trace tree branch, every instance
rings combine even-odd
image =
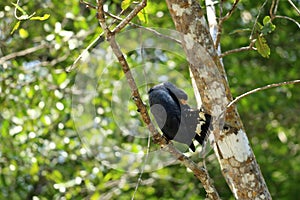
[[[249,46],[245,47],[243,47],[236,49],[229,50],[219,55],[220,58],[222,58],[228,55],[235,53],[246,51],[252,50],[256,50],[254,47],[255,40],[253,40],[250,44]]]
[[[145,7],[146,7],[147,3],[147,0],[142,0],[126,17],[127,18],[125,18],[111,31],[116,33],[118,32],[124,28],[140,11]]]
[[[211,199],[219,199],[219,195],[213,185],[212,181],[209,176],[207,171],[204,167],[200,167],[194,162],[175,148],[172,142],[168,141],[165,137],[161,136],[151,121],[147,109],[142,100],[140,95],[134,78],[132,74],[129,66],[118,44],[115,39],[115,34],[121,30],[120,28],[116,28],[111,32],[106,26],[104,16],[103,5],[101,1],[98,1],[98,15],[100,24],[106,35],[112,49],[119,62],[121,65],[132,93],[133,99],[141,115],[142,119],[145,123],[152,134],[154,142],[158,144],[165,150],[171,154],[188,168],[192,170],[194,174],[201,182],[208,195]],[[118,27],[125,27],[130,21],[134,16],[132,16],[128,18],[127,17],[120,23],[125,22],[127,23]],[[133,11],[135,15],[139,12]],[[138,6],[140,11],[140,3]],[[133,10],[138,10],[137,8]]]
[[[280,18],[289,20],[293,22],[300,28],[300,23],[298,22],[294,19],[286,16],[276,15],[275,14],[274,18]]]
[[[295,80],[291,81],[287,81],[279,83],[275,83],[271,84],[261,87],[251,90],[237,97],[227,105],[227,109],[228,108],[239,101],[243,98],[251,94],[261,91],[272,88],[277,87],[278,87],[291,84],[295,84],[300,83],[300,80]]]
[[[232,8],[228,11],[224,17],[221,17],[220,15],[220,21],[219,19],[218,27],[217,36],[215,42],[215,48],[217,49],[219,45],[221,38],[222,30],[222,26],[224,22],[225,21],[229,19],[237,7],[237,6],[239,2],[239,0],[235,0],[233,6],[232,4]]]
[[[89,46],[85,48],[75,60],[72,64],[72,65],[66,68],[66,71],[69,72],[70,72],[75,69],[76,65],[84,56],[85,55],[87,54],[92,47],[100,41],[101,41],[104,34],[104,32],[102,33],[88,45]]]
[[[300,14],[300,10],[296,7],[298,6],[294,6],[296,5],[290,0],[287,1],[291,4],[291,5],[296,11],[298,14],[299,16]]]
[[[23,50],[9,54],[0,58],[0,65],[4,64],[5,61],[18,57],[27,55],[44,48],[44,47],[48,45],[45,44],[41,44],[37,46],[36,46]]]
[[[142,26],[134,23],[132,22],[127,23],[131,26],[135,27],[136,28],[140,28],[150,32],[158,36],[158,37],[165,38],[169,40],[173,41],[179,44],[181,44],[181,41],[178,40],[172,37],[170,37],[167,35],[162,34],[155,30],[151,28]],[[124,19],[120,17],[112,14],[108,12],[105,12],[105,14],[113,18],[114,19],[121,21]]]

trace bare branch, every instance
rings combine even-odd
[[[300,11],[291,0],[288,0],[288,1],[296,11],[298,14],[299,15],[300,15]]]
[[[245,47],[243,47],[236,49],[229,50],[223,53],[219,56],[221,58],[227,56],[227,55],[240,52],[252,50],[254,50],[256,49],[252,46],[254,46],[254,42],[251,42],[249,46]]]
[[[88,2],[84,1],[85,0],[80,0],[80,1],[81,4],[85,4],[87,8],[97,9],[97,7]]]
[[[111,31],[116,33],[118,32],[124,28],[140,11],[147,5],[147,0],[142,0],[126,17],[126,18],[121,21],[121,22]]]
[[[77,65],[78,62],[82,59],[84,55],[86,55],[91,48],[97,43],[98,43],[99,40],[100,42],[102,35],[103,37],[104,33],[102,33],[88,45],[89,46],[85,48],[82,52],[75,60],[71,66],[67,67],[66,71],[69,72],[75,69]]]
[[[215,45],[214,45],[216,49],[218,48],[221,38],[222,30],[222,26],[224,22],[225,21],[229,19],[237,7],[237,6],[239,2],[239,0],[235,0],[235,1],[232,6],[232,7],[227,13],[224,17],[221,17],[220,15],[220,19],[218,25],[218,29],[217,36],[215,41]]]
[[[254,89],[243,94],[239,96],[232,101],[227,105],[227,109],[228,108],[243,98],[251,94],[264,90],[276,87],[278,87],[291,84],[295,84],[300,83],[300,80],[292,80],[294,81],[289,81],[278,83],[271,84],[261,87]]]
[[[134,27],[136,28],[140,28],[148,31],[158,36],[158,37],[165,38],[169,40],[171,40],[179,44],[181,44],[181,41],[176,39],[172,37],[170,37],[167,35],[162,34],[155,30],[151,28],[142,26],[134,23],[133,22],[129,22],[129,25]],[[108,12],[105,12],[106,15],[112,17],[114,19],[121,21],[124,19],[120,17],[112,14]]]
[[[271,3],[270,11],[269,11],[271,19],[273,19],[275,16],[277,11],[279,0],[272,0],[272,5]]]
[[[131,199],[134,200],[136,192],[137,192],[139,186],[142,181],[142,176],[144,172],[146,166],[147,160],[148,162],[150,148],[151,138],[151,134],[149,131],[148,136],[147,140],[148,138],[147,146],[146,155],[143,165],[141,169],[140,176],[139,174],[138,180],[135,186],[135,189],[133,195]]]
[[[97,11],[97,19],[98,19],[101,26],[104,32],[107,34],[111,32],[109,28],[106,23],[104,12],[103,7],[103,0],[98,0]]]
[[[253,37],[255,28],[259,17],[262,10],[268,1],[269,0],[265,0],[261,7],[259,8],[258,13],[253,26],[250,37],[250,41],[251,40],[255,39]]]
[[[222,18],[221,17],[222,22],[223,22],[229,19],[237,7],[237,5],[239,2],[239,0],[235,0],[234,5],[233,3],[232,7],[226,15]]]
[[[0,58],[0,65],[2,65],[5,61],[18,57],[27,55],[44,48],[44,47],[48,45],[44,44],[40,44],[40,45],[29,48],[21,51],[12,53],[7,55]]]
[[[286,16],[277,15],[273,18],[281,18],[289,20],[293,22],[300,28],[300,23],[298,22],[294,19]]]

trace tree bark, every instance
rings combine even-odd
[[[236,199],[271,199],[271,197],[254,155],[251,148],[238,113],[234,105],[227,109],[228,102],[232,101],[232,97],[223,65],[221,63],[216,51],[204,17],[203,11],[196,0],[167,0],[168,7],[176,28],[182,35],[182,45],[187,57],[195,84],[201,97],[204,110],[212,115],[212,120],[210,140],[221,167],[223,175],[227,182]],[[225,120],[228,123],[230,128],[222,132]]]

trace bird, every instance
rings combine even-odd
[[[196,149],[193,141],[195,140],[199,142],[202,146],[208,132],[209,127],[211,119],[211,116],[198,109],[193,109],[187,104],[188,96],[184,91],[178,88],[170,82],[164,82],[154,86],[148,92],[149,98],[150,110],[158,126],[162,132],[165,137],[169,140],[174,140],[181,143],[187,144],[194,153]]]

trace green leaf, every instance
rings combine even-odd
[[[22,28],[19,30],[19,33],[20,37],[24,39],[28,37],[29,35],[28,31]]]
[[[44,14],[44,16],[41,16],[31,17],[30,20],[38,20],[42,21],[47,20],[50,16],[50,14]]]
[[[12,34],[19,28],[21,21],[18,21],[14,26],[11,32],[9,33]]]
[[[38,173],[39,170],[39,166],[37,162],[33,162],[35,163],[32,163],[29,173],[31,176],[32,176]]]
[[[50,174],[49,173],[48,178],[56,182],[61,182],[63,180],[63,176],[60,171],[56,170],[55,170]]]
[[[139,19],[140,20],[144,23],[147,23],[148,21],[148,15],[145,11],[145,9],[144,9],[140,11],[137,15]]]
[[[267,43],[265,38],[261,35],[259,35],[255,43],[255,45],[258,51],[263,57],[268,58],[270,54],[270,49]]]
[[[265,16],[263,20],[263,26],[261,28],[261,32],[265,35],[266,35],[274,31],[276,27],[274,24],[272,24],[271,18],[269,16]]]
[[[121,4],[121,8],[124,10],[125,10],[131,5],[132,1],[133,0],[123,0]]]
[[[55,78],[58,85],[60,85],[66,80],[67,76],[67,74],[63,72],[59,74],[58,74],[53,78]]]

